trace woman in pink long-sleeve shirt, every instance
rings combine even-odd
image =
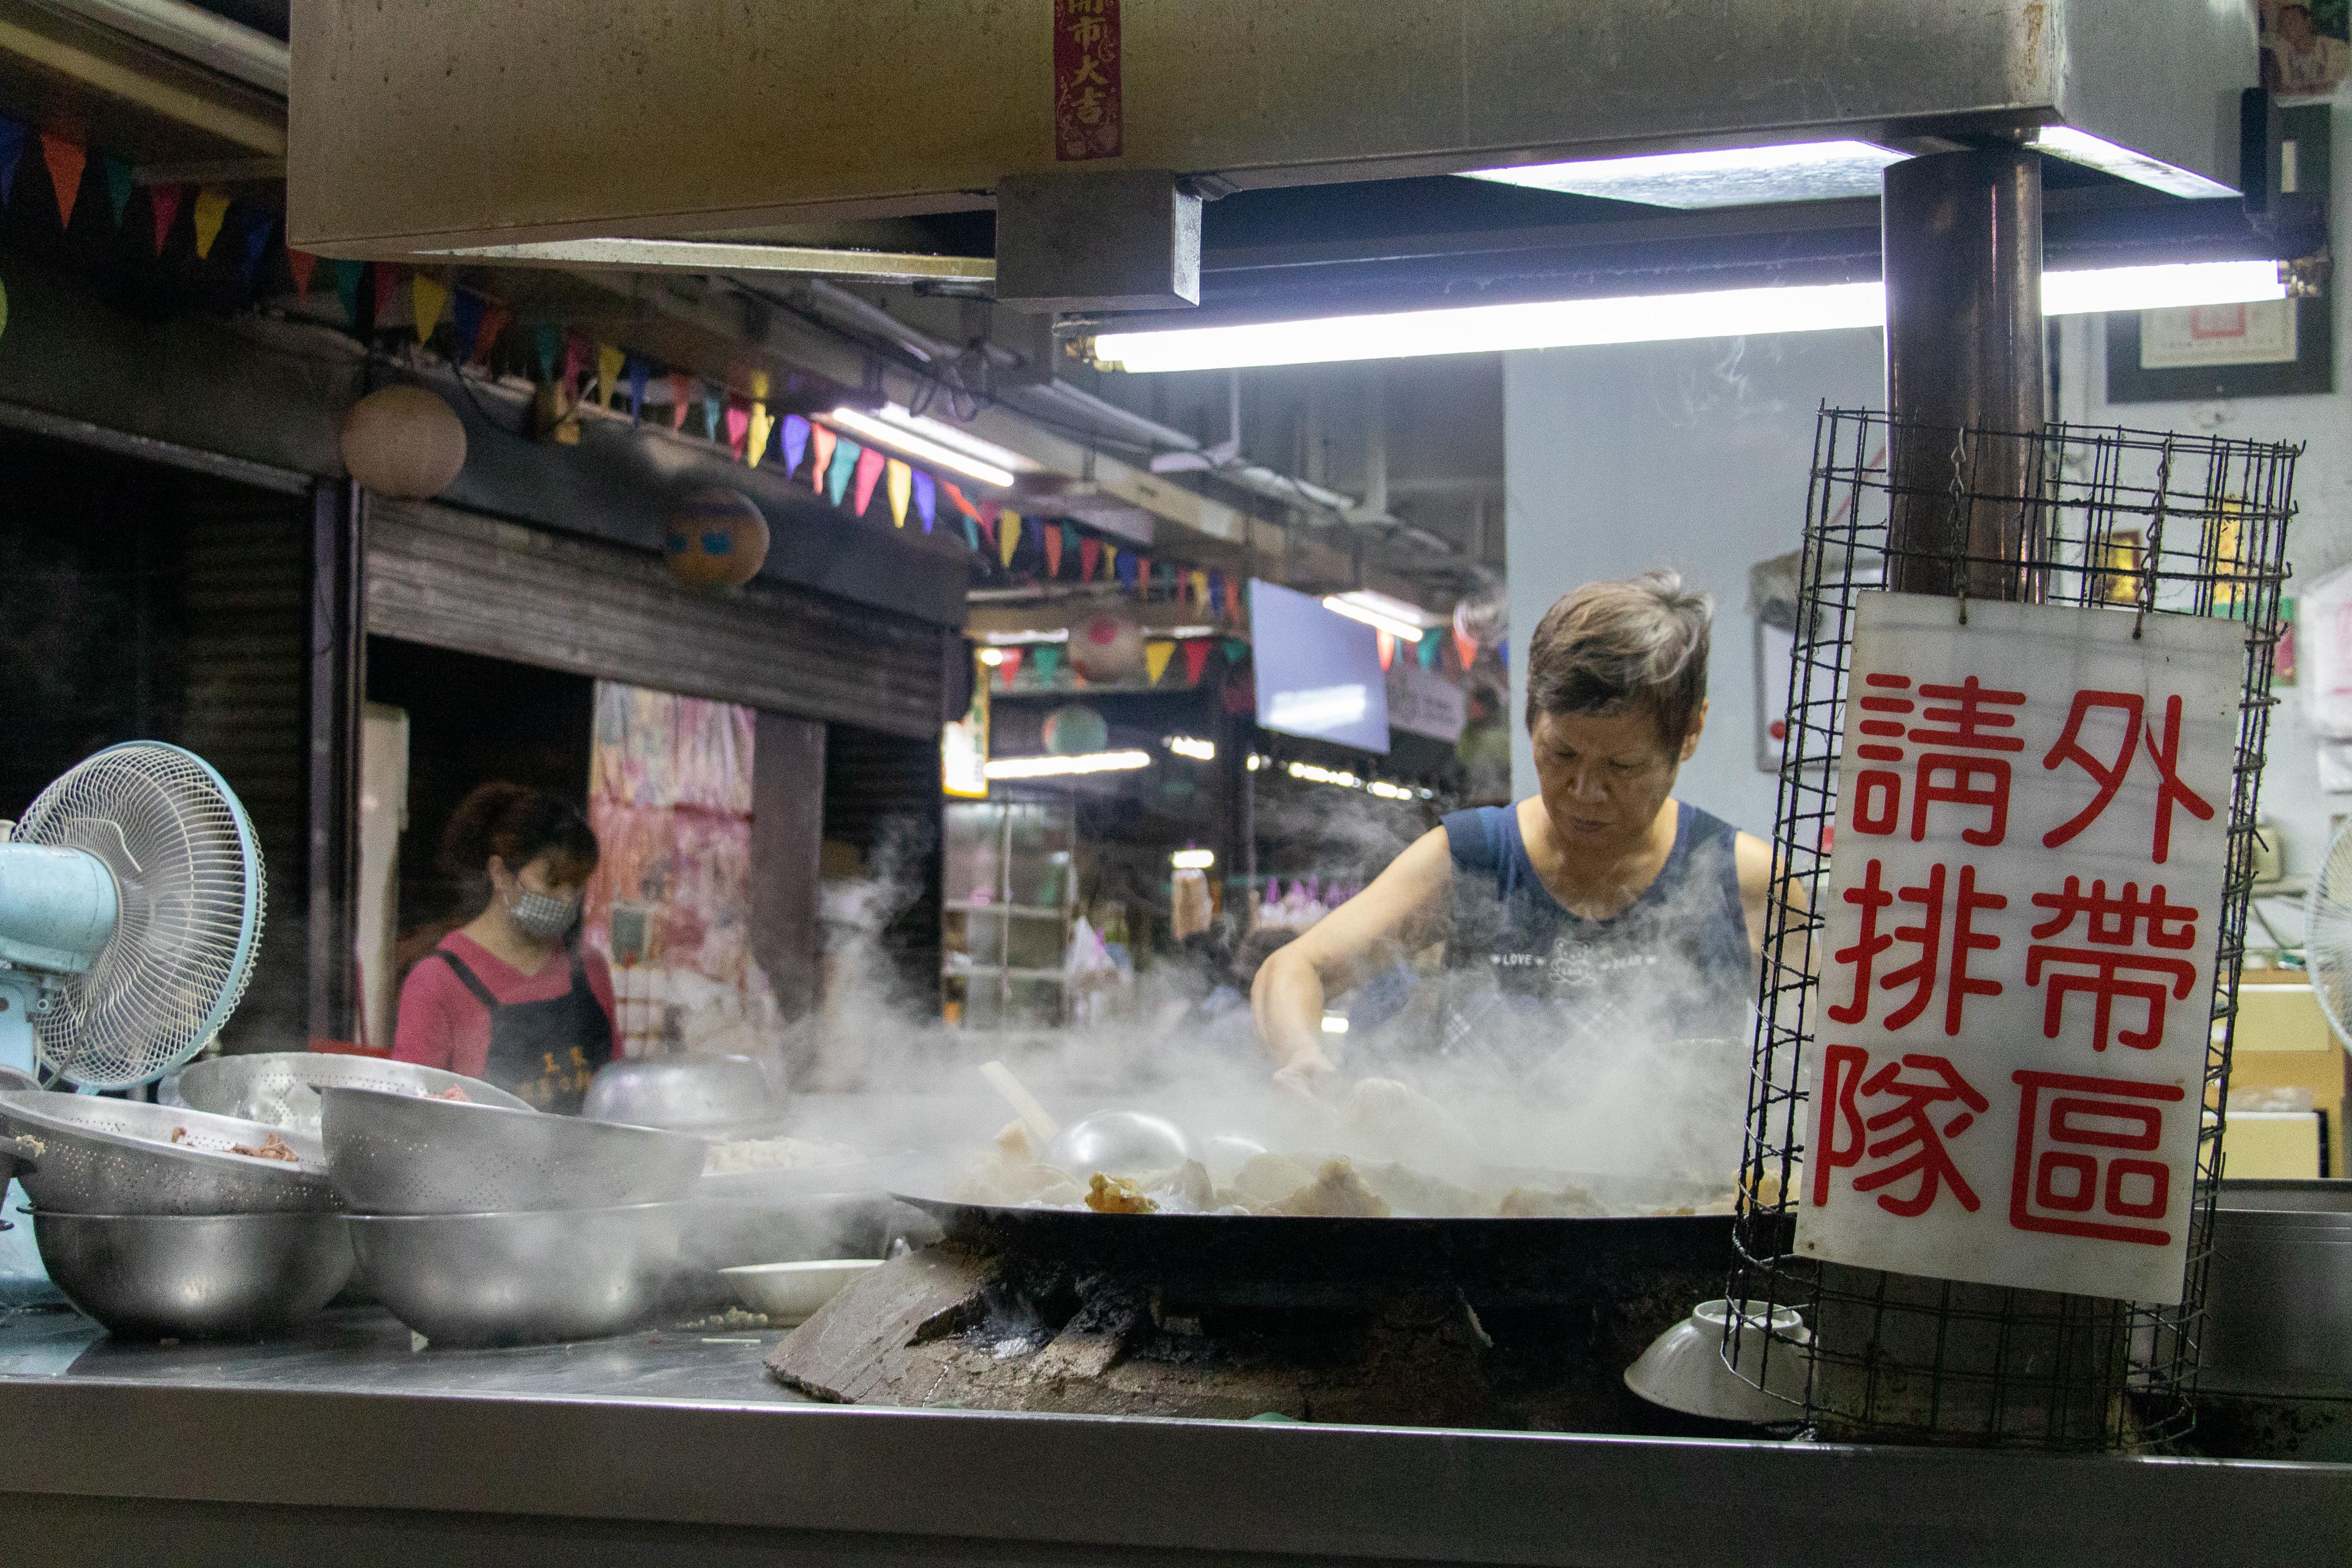
[[[577,808],[546,792],[495,782],[477,788],[455,812],[442,847],[443,866],[466,882],[480,911],[441,941],[409,973],[401,991],[393,1057],[484,1079],[547,1110],[576,1113],[590,1079],[614,1054],[613,980],[602,956],[581,950],[575,937],[583,889],[599,858],[596,837]]]

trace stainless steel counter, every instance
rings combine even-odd
[[[1612,1564],[1675,1562],[2192,1563],[2352,1561],[2352,1467],[2182,1459],[2071,1458],[1869,1447],[875,1409],[806,1405],[767,1381],[759,1363],[774,1333],[669,1329],[583,1345],[501,1352],[417,1352],[399,1324],[367,1310],[336,1313],[303,1342],[263,1347],[119,1346],[68,1313],[0,1318],[0,1542],[39,1542],[43,1563],[384,1562],[644,1563],[1261,1562],[1412,1562]]]

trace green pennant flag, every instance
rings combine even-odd
[[[132,167],[127,161],[107,155],[102,161],[114,226],[121,228],[133,189]]]
[[[1060,647],[1051,644],[1039,644],[1032,651],[1032,662],[1041,683],[1050,684],[1061,660],[1063,650]]]
[[[1437,665],[1440,650],[1440,638],[1433,630],[1427,630],[1418,643],[1417,655],[1420,665],[1423,669],[1433,670]]]
[[[335,259],[331,262],[336,291],[353,327],[361,322],[362,304],[361,292],[365,275],[366,263],[361,260]]]
[[[826,478],[829,499],[838,507],[843,501],[863,450],[857,444],[845,437],[837,440]]]
[[[539,379],[542,384],[555,381],[558,359],[562,350],[563,333],[560,323],[541,322],[534,325],[530,331],[535,361],[540,373]]]
[[[1225,658],[1229,664],[1239,666],[1247,656],[1250,645],[1244,639],[1229,637],[1223,640],[1223,647]]]

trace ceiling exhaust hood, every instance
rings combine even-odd
[[[1126,6],[1108,37],[1058,34],[1054,0],[865,0],[856,6],[742,6],[709,0],[634,0],[582,26],[577,0],[450,6],[443,0],[293,0],[289,239],[323,256],[546,262],[707,271],[815,269],[987,286],[987,258],[878,255],[810,240],[814,226],[992,207],[1006,181],[1100,181],[1102,220],[1089,224],[1085,203],[1045,202],[1017,244],[1053,253],[998,258],[1037,310],[1087,298],[1185,298],[1185,259],[1105,243],[1129,198],[1184,247],[1183,202],[1235,190],[1437,174],[1538,179],[1542,166],[1658,154],[1847,142],[1896,155],[1993,137],[2025,140],[2181,195],[2228,191],[2238,182],[2238,94],[2256,80],[2253,7],[2209,0],[1769,0],[1730,8],[1678,0],[1488,0],[1466,8],[1401,0],[1164,0]]]

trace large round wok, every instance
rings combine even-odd
[[[1088,1211],[968,1204],[914,1194],[893,1194],[937,1221],[950,1241],[1065,1265],[1272,1283],[1412,1278],[1468,1279],[1548,1291],[1694,1268],[1727,1271],[1734,1258],[1730,1215],[1677,1215],[1591,1218],[1386,1218],[1196,1214],[1106,1215]]]

